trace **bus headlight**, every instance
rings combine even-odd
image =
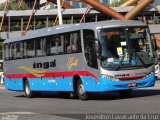
[[[115,81],[119,81],[121,80],[117,79],[113,76],[105,75],[101,75],[102,78],[109,80]]]

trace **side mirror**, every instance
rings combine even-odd
[[[97,40],[96,39],[94,44],[95,50],[97,57],[99,57],[102,51],[101,49],[101,45],[99,41]]]

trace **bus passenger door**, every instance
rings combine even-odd
[[[98,68],[97,63],[96,52],[95,54],[94,43],[95,38],[94,31],[92,30],[84,30],[83,32],[84,46],[84,50],[85,54],[86,62],[89,67],[97,69]]]
[[[91,76],[87,76],[87,83],[88,81],[90,85],[88,86],[87,87],[88,90],[93,90],[93,89],[95,86],[97,82],[96,78],[93,78],[93,76],[97,76],[98,78],[98,68],[97,59],[95,51],[94,46],[95,35],[93,30],[84,30],[83,33],[84,47],[84,51],[86,62],[86,63],[88,67],[86,67],[86,71],[90,72],[92,74]]]

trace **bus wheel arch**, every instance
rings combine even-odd
[[[29,79],[25,76],[22,78],[23,90],[24,92],[25,89],[25,81]]]
[[[23,77],[23,85],[25,96],[28,98],[33,98],[34,97],[34,93],[30,88],[30,86],[29,81],[27,77]]]
[[[73,78],[74,82],[73,80],[73,85],[74,93],[78,96],[76,97],[80,97],[78,98],[82,100],[87,100],[88,98],[89,97],[87,92],[84,92],[84,84],[83,86],[84,83],[82,78],[77,75],[76,74]]]
[[[73,78],[73,91],[72,95],[74,98],[78,98],[77,89],[77,83],[79,79],[81,79],[79,75],[74,75]]]

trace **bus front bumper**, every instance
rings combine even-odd
[[[122,81],[114,81],[104,78],[100,77],[99,80],[98,84],[97,82],[95,86],[93,85],[91,89],[90,86],[86,85],[85,86],[85,91],[88,92],[100,92],[115,91],[124,90],[131,89],[142,88],[151,87],[155,85],[155,76],[153,73],[152,75],[143,79],[134,80]]]

